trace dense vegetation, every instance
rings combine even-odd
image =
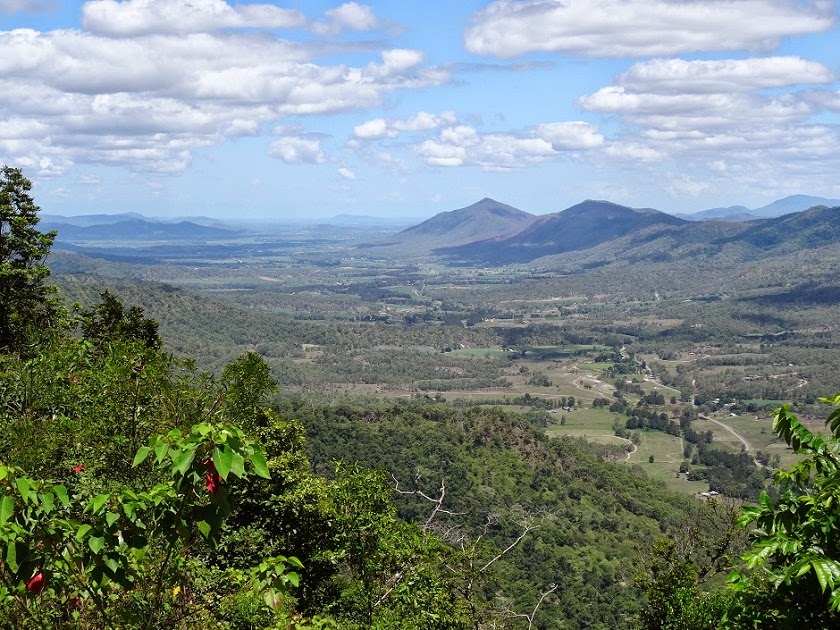
[[[830,436],[815,435],[786,406],[775,412],[774,431],[801,456],[791,471],[759,472],[751,455],[720,450],[708,430],[695,429],[735,388],[748,383],[742,397],[760,392],[735,372],[707,387],[696,385],[708,371],[719,374],[758,355],[794,356],[796,334],[834,347],[836,331],[830,326],[755,335],[753,326],[789,328],[790,318],[819,322],[831,314],[830,304],[801,316],[783,306],[766,316],[759,299],[721,313],[721,326],[710,334],[690,323],[697,314],[677,300],[661,306],[671,321],[647,319],[657,303],[561,300],[549,309],[522,284],[501,283],[510,301],[474,309],[497,290],[492,282],[462,289],[459,303],[443,298],[442,287],[415,287],[419,308],[380,316],[299,320],[264,311],[149,284],[113,282],[142,305],[128,307],[98,280],[69,276],[61,284],[80,304],[62,303],[48,285],[45,258],[53,236],[37,231],[37,211],[20,171],[5,168],[0,183],[0,280],[4,296],[0,361],[0,621],[3,627],[436,628],[534,627],[657,628],[836,627],[840,602],[840,553],[837,548],[840,410],[829,416]],[[615,433],[633,445],[639,433],[669,434],[686,440],[685,459],[731,496],[750,483],[759,505],[740,512],[727,498],[704,502],[671,493],[636,466],[614,465],[624,448],[545,434],[551,411],[578,412],[583,403],[615,417]],[[315,387],[353,384],[412,388],[415,398],[357,403],[304,389],[276,398],[276,375]],[[803,380],[810,354],[798,356],[796,382],[784,385],[788,364],[758,377],[780,382],[779,397],[796,388],[803,409],[816,408],[817,362]],[[485,404],[445,405],[443,392],[496,387],[508,379],[538,391]],[[561,395],[552,380],[569,357],[583,358],[602,372]],[[406,291],[381,290],[388,282],[354,287],[357,295],[400,303]],[[211,373],[169,352],[197,347],[217,361]],[[652,374],[676,387],[670,399],[646,381]],[[704,352],[699,359],[684,360],[689,348]],[[774,478],[769,494],[762,492],[766,475]],[[503,412],[498,406],[523,407],[522,413]]]

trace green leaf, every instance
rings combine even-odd
[[[5,524],[12,515],[14,511],[14,498],[9,495],[4,495],[0,500],[0,525]]]
[[[211,526],[207,521],[201,520],[196,523],[200,533],[205,539],[209,539],[211,531]]]
[[[10,540],[7,545],[6,558],[6,562],[9,567],[13,572],[18,572],[19,566],[16,561],[17,557],[17,552],[16,545],[14,541]]]
[[[299,577],[297,573],[293,572],[289,572],[286,576],[287,577],[289,582],[295,587],[297,587],[299,583]]]
[[[105,519],[108,527],[114,526],[112,525],[119,519],[119,515],[110,511],[105,514]]]
[[[164,441],[160,441],[155,445],[154,449],[157,463],[161,463],[166,456],[169,449],[169,445]]]
[[[212,454],[212,459],[218,473],[225,481],[232,467],[234,454],[228,445],[224,445],[222,450],[215,448]]]
[[[30,494],[31,487],[30,482],[27,478],[23,477],[18,477],[15,481],[18,491],[21,496],[25,502],[28,502]]]
[[[5,479],[8,473],[8,468],[5,464],[0,464],[0,480],[1,480]]]
[[[140,448],[134,458],[132,466],[135,467],[142,463],[149,455],[151,451],[150,447],[145,446]]]
[[[265,457],[262,452],[256,451],[251,455],[250,460],[254,468],[254,471],[256,475],[263,478],[270,479],[270,475]]]
[[[69,506],[70,502],[67,493],[66,487],[62,485],[58,485],[53,487],[53,491],[60,501],[65,507]]]
[[[101,551],[105,544],[104,537],[90,537],[88,540],[88,545],[93,552],[97,554]]]
[[[195,450],[189,450],[178,453],[173,459],[173,466],[182,476],[186,473],[193,461],[195,454]]]
[[[109,557],[104,559],[104,563],[110,570],[114,574],[116,574],[120,566],[118,561],[114,558]]]
[[[41,499],[42,505],[44,510],[49,513],[53,510],[54,496],[52,492],[47,492],[41,495]]]
[[[81,541],[87,534],[92,528],[92,526],[88,524],[84,524],[79,527],[76,533],[75,538],[77,541]]]
[[[234,451],[231,466],[231,471],[235,476],[240,478],[244,477],[245,467],[245,463],[244,459],[242,455]]]
[[[86,509],[90,511],[95,514],[98,513],[105,504],[109,499],[109,495],[105,494],[99,494],[91,500],[88,504]]]

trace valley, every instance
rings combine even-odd
[[[639,467],[674,490],[692,495],[710,490],[706,466],[695,460],[681,437],[643,427],[629,440],[627,412],[655,392],[665,398],[655,411],[677,421],[684,412],[694,414],[693,426],[711,434],[715,448],[781,466],[796,460],[772,435],[769,411],[790,400],[806,420],[821,417],[816,397],[840,389],[838,357],[837,238],[810,239],[817,247],[801,248],[802,232],[779,232],[776,225],[805,224],[826,234],[837,210],[817,209],[752,223],[691,223],[651,210],[637,211],[604,202],[586,202],[561,213],[538,218],[487,198],[472,206],[440,215],[393,235],[392,225],[289,225],[262,232],[216,225],[208,229],[229,231],[227,240],[152,242],[75,241],[67,251],[54,251],[52,264],[67,298],[90,304],[100,287],[115,283],[120,295],[159,321],[170,350],[196,358],[203,368],[216,370],[243,352],[255,351],[267,360],[284,394],[321,402],[426,400],[457,407],[496,406],[538,419],[549,435],[568,435],[619,448],[612,458]],[[529,262],[465,264],[449,258],[453,243],[503,252],[505,238],[521,244],[538,233],[545,247],[558,249],[552,228],[576,246]],[[768,229],[788,236],[769,249],[762,244]],[[676,240],[689,255],[662,254]],[[736,492],[753,499],[761,483]],[[665,234],[650,230],[664,216]],[[761,247],[734,246],[737,237]],[[556,215],[561,227],[549,228]],[[707,248],[720,242],[713,256]],[[704,240],[713,231],[718,241]],[[640,242],[649,249],[640,257]]]

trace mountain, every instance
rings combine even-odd
[[[86,226],[81,226],[70,223],[55,223],[51,221],[42,221],[38,228],[45,230],[58,230],[57,242],[112,241],[135,241],[205,240],[230,238],[240,235],[239,231],[206,226],[186,221],[174,223],[160,223],[141,219],[131,218],[109,223],[98,223]]]
[[[421,223],[400,232],[384,241],[370,245],[371,249],[398,250],[402,253],[428,253],[437,248],[444,247],[454,247],[477,241],[514,235],[538,219],[533,215],[489,198],[485,198],[467,207],[440,213]]]
[[[794,195],[780,199],[760,208],[751,210],[750,213],[757,216],[767,218],[777,217],[794,212],[800,212],[816,206],[826,206],[831,207],[840,205],[840,200],[836,199],[830,199],[805,195]]]
[[[682,218],[692,221],[699,221],[713,219],[728,221],[737,221],[741,222],[754,220],[760,217],[752,213],[750,209],[744,206],[737,205],[728,207],[714,208],[688,215],[676,215]]]
[[[734,242],[745,245],[755,250],[774,252],[811,249],[840,242],[840,234],[836,228],[840,223],[840,207],[817,206],[804,211],[789,214],[752,223],[740,234],[720,241],[726,243]]]
[[[502,236],[454,247],[443,247],[436,249],[435,253],[453,258],[482,261],[497,264],[528,262],[544,256],[587,249],[644,228],[658,225],[665,226],[680,226],[687,221],[653,209],[635,209],[606,201],[588,200],[560,212],[542,216],[517,233],[506,237]]]
[[[61,225],[68,225],[80,227],[88,227],[96,225],[107,225],[117,223],[128,220],[147,220],[143,215],[135,212],[125,212],[127,213],[107,214],[93,214],[87,215],[69,216],[46,214],[42,214],[39,229],[46,231],[56,229]]]

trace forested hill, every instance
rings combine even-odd
[[[442,482],[446,487],[442,508],[456,515],[441,513],[434,518],[434,529],[454,542],[461,537],[468,547],[476,541],[490,519],[489,539],[495,549],[504,549],[531,527],[520,543],[488,570],[484,593],[491,607],[509,606],[514,611],[531,611],[540,595],[553,584],[560,585],[549,605],[539,611],[535,627],[630,628],[629,618],[643,605],[638,593],[631,586],[640,554],[664,532],[675,532],[708,516],[703,505],[667,491],[636,470],[605,463],[598,446],[571,439],[548,439],[533,419],[492,409],[458,410],[443,406],[392,405],[369,408],[342,406],[322,407],[286,400],[278,410],[281,416],[299,418],[308,429],[310,458],[316,470],[329,471],[333,461],[357,462],[367,468],[381,469],[405,491],[421,491],[431,498],[440,498]],[[415,495],[398,495],[401,516],[421,524],[430,516],[436,505]],[[482,565],[496,553],[478,547]],[[615,457],[624,457],[619,448],[606,449]]]

